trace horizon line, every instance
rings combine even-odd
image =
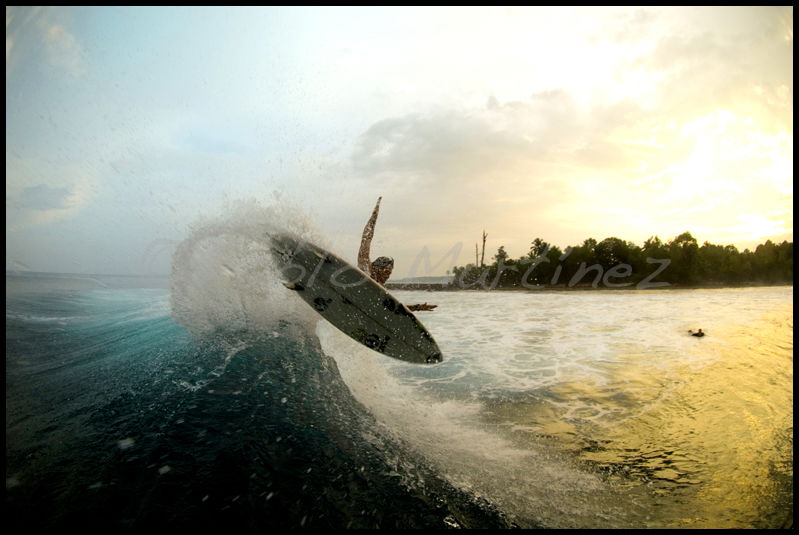
[[[120,277],[135,277],[139,278],[146,277],[162,277],[166,278],[170,277],[170,274],[125,274],[103,273],[84,273],[62,272],[39,271],[23,270],[14,270],[6,269],[6,275],[12,274],[27,275],[27,274],[36,275],[57,275],[80,276],[97,276]]]

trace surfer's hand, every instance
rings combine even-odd
[[[413,305],[408,306],[408,309],[412,311],[428,311],[432,310],[438,306],[436,305],[429,305],[425,302],[426,303]]]

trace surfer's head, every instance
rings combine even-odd
[[[383,256],[379,257],[371,263],[371,277],[381,284],[388,280],[392,272],[394,263],[393,258]]]

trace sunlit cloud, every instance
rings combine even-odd
[[[792,210],[782,210],[769,213],[740,213],[728,220],[721,222],[710,222],[705,225],[701,225],[696,228],[694,234],[696,236],[710,235],[718,237],[713,243],[732,244],[738,244],[740,249],[748,248],[752,250],[757,245],[769,240],[778,243],[784,240],[792,241]]]
[[[793,42],[793,8],[790,9],[786,9],[785,13],[780,17],[780,22],[782,26],[784,39],[788,42]]]
[[[680,122],[643,109],[626,100],[582,109],[565,89],[534,94],[529,101],[500,102],[492,97],[484,108],[451,110],[386,119],[372,126],[362,137],[353,155],[353,167],[372,180],[378,177],[398,202],[408,207],[403,224],[410,235],[425,233],[417,221],[430,221],[426,198],[446,199],[467,214],[494,229],[494,236],[519,246],[538,234],[564,247],[590,236],[601,238],[612,235],[641,242],[655,233],[667,239],[687,229],[709,232],[699,238],[714,241],[723,238],[742,243],[787,233],[785,209],[792,203],[791,137],[784,132],[772,134],[752,118],[721,109]],[[729,222],[731,228],[723,233],[719,221]]]

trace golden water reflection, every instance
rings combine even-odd
[[[566,380],[552,387],[488,405],[492,416],[513,429],[517,438],[554,447],[603,474],[613,486],[645,491],[659,512],[641,522],[648,527],[697,527],[720,528],[751,527],[783,527],[790,521],[793,497],[792,490],[793,312],[789,305],[749,325],[724,325],[677,356],[620,343],[616,359],[602,364],[605,373],[592,379]]]

